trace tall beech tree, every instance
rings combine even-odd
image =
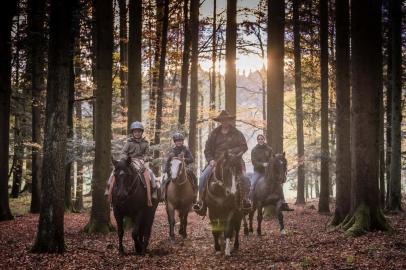
[[[71,45],[66,39],[66,33],[69,33],[72,26],[72,17],[73,1],[67,0],[52,0],[50,10],[50,36],[48,56],[48,70],[46,106],[45,117],[44,152],[42,172],[42,179],[41,202],[40,214],[36,239],[32,249],[33,252],[60,253],[65,250],[64,235],[64,193],[65,171],[65,162],[67,135],[67,118],[68,96],[70,86],[71,64],[72,54]]]
[[[131,76],[128,77],[128,128],[133,121],[141,121],[142,117],[142,72],[141,68],[142,62],[142,0],[129,0],[129,33],[128,56],[128,71]]]
[[[372,230],[388,230],[389,226],[381,209],[379,199],[379,184],[378,180],[379,148],[378,144],[379,130],[379,88],[380,56],[382,48],[381,39],[381,1],[360,0],[351,2],[351,57],[352,111],[352,142],[354,148],[352,152],[352,165],[351,192],[352,196],[350,213],[343,223],[343,229],[350,235],[356,236]]]
[[[225,75],[225,109],[232,115],[236,115],[236,52],[237,30],[237,0],[227,0],[227,11],[226,34],[226,43],[225,60],[226,64]]]
[[[119,33],[120,39],[119,43],[120,49],[120,77],[121,105],[123,109],[127,107],[127,93],[128,71],[128,32],[127,34],[128,29],[127,25],[128,21],[128,15],[127,0],[118,0],[119,14]]]
[[[197,130],[198,108],[199,97],[198,76],[198,57],[199,49],[198,51],[199,33],[199,0],[191,0],[191,51],[191,84],[190,107],[189,144],[193,157],[197,157],[198,144],[197,143]]]
[[[390,31],[391,31],[391,56],[391,72],[392,70],[390,85],[391,83],[392,99],[391,101],[392,105],[392,121],[391,146],[390,181],[388,195],[387,210],[398,211],[402,210],[401,203],[401,142],[402,102],[402,36],[401,23],[402,19],[401,0],[389,0]]]
[[[96,97],[95,120],[95,149],[94,172],[92,184],[92,204],[90,220],[86,226],[85,231],[91,233],[96,232],[100,232],[104,233],[110,231],[111,227],[110,220],[110,206],[104,193],[106,182],[111,172],[111,126],[112,120],[111,116],[112,112],[112,64],[113,42],[113,9],[112,0],[98,0],[94,2],[96,41],[96,68],[95,72],[97,84]]]
[[[329,141],[328,118],[328,103],[329,99],[328,78],[328,0],[320,0],[319,4],[320,24],[320,57],[321,91],[321,160],[320,183],[320,195],[318,208],[319,212],[329,212],[329,161],[330,157],[329,150]]]
[[[0,13],[0,94],[0,142],[1,140],[0,149],[0,221],[13,219],[9,206],[8,183],[9,175],[9,138],[10,116],[11,81],[11,36],[12,20],[17,8],[16,1],[10,0],[6,0],[2,5]]]
[[[337,225],[341,223],[348,214],[350,210],[351,194],[351,164],[350,141],[350,65],[349,14],[349,0],[336,1],[336,63],[336,96],[337,100],[336,119],[336,134],[337,138],[336,159],[336,205],[332,225]]]
[[[268,36],[267,49],[267,64],[268,62],[267,76],[267,139],[275,153],[281,153],[283,150],[283,136],[284,92],[284,40],[285,18],[285,0],[268,0],[268,18],[267,23],[268,27],[267,32]]]
[[[293,23],[294,45],[294,52],[295,74],[295,95],[296,105],[297,145],[298,152],[297,157],[299,165],[298,166],[298,176],[297,195],[296,204],[304,204],[305,202],[304,190],[305,186],[304,149],[304,141],[303,118],[302,86],[301,61],[301,53],[300,30],[300,22],[299,9],[301,0],[293,0]]]

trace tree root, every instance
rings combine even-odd
[[[115,230],[114,226],[109,222],[108,223],[102,222],[92,219],[91,219],[84,229],[84,232],[92,234],[93,233],[99,233],[106,234]]]

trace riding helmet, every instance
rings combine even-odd
[[[185,140],[184,139],[184,138],[183,134],[179,133],[175,133],[175,135],[174,133],[172,137],[173,141]]]
[[[132,122],[130,126],[130,131],[132,131],[136,129],[140,129],[140,130],[144,131],[144,127],[142,123],[138,121],[134,121],[136,122]]]

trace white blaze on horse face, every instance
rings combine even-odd
[[[230,242],[230,238],[226,238],[226,242],[225,253],[226,256],[231,256],[231,251]]]
[[[234,174],[232,174],[232,177],[231,181],[232,179],[231,194],[235,194],[237,191],[236,183],[236,179],[234,178],[236,178]]]
[[[176,178],[178,176],[179,168],[182,162],[181,160],[176,159],[172,159],[171,164],[171,176],[172,178]]]

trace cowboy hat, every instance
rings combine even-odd
[[[215,121],[220,122],[224,120],[232,120],[236,118],[236,117],[229,114],[226,110],[222,110],[220,114],[216,117],[212,119]]]

